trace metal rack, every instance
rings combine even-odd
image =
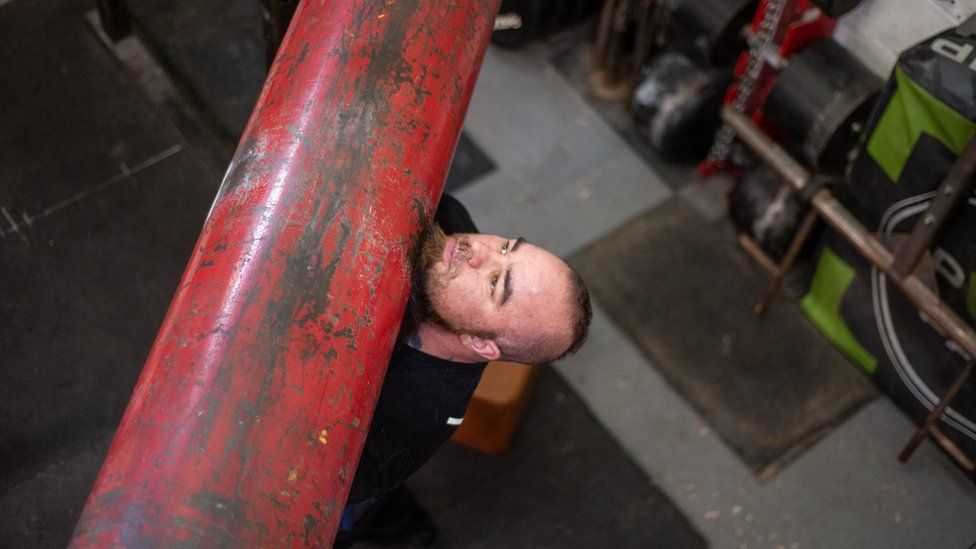
[[[965,356],[966,365],[940,400],[916,431],[899,455],[901,462],[907,461],[923,439],[929,437],[969,472],[976,472],[976,463],[945,435],[937,425],[938,420],[971,375],[976,354],[976,332],[950,309],[913,271],[931,244],[934,237],[955,206],[971,192],[976,182],[976,140],[970,141],[940,187],[928,210],[916,224],[910,236],[894,251],[890,250],[870,232],[834,197],[829,189],[812,182],[811,174],[770,138],[746,116],[727,105],[722,112],[722,118],[740,140],[753,150],[761,159],[773,168],[794,191],[810,197],[811,210],[790,246],[784,261],[777,266],[767,257],[758,261],[774,272],[774,281],[756,308],[757,314],[762,314],[777,291],[814,223],[815,217],[820,217],[888,278],[919,308],[946,337],[956,343]],[[757,247],[753,250],[746,244],[747,251],[763,253]]]

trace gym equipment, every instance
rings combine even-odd
[[[669,35],[678,50],[690,53],[695,60],[708,66],[723,67],[731,65],[739,54],[746,47],[742,32],[756,10],[757,0],[681,0],[672,10],[672,28]]]
[[[729,216],[734,226],[740,234],[745,234],[768,255],[774,260],[780,260],[786,255],[787,249],[797,230],[798,221],[805,210],[804,205],[789,188],[782,185],[782,180],[774,170],[765,164],[760,164],[750,171],[745,173],[729,193]]]
[[[410,253],[433,215],[500,2],[334,2],[301,2],[217,196],[75,532],[74,546],[329,546],[334,538],[406,303]]]
[[[583,21],[594,13],[599,7],[601,3],[594,0],[503,0],[494,27],[492,42],[501,47],[513,49],[523,47],[534,39],[552,34]]]
[[[881,279],[897,287],[925,315],[926,321],[951,343],[964,357],[968,364],[955,377],[950,387],[940,396],[935,396],[930,403],[931,410],[900,455],[902,461],[906,460],[924,437],[929,436],[967,471],[976,473],[976,463],[935,424],[938,419],[952,419],[943,417],[949,403],[957,394],[971,374],[972,357],[976,357],[976,332],[943,301],[924,279],[913,273],[903,275],[895,270],[893,266],[903,262],[898,258],[912,247],[893,252],[873,233],[869,231],[836,199],[831,191],[823,187],[810,190],[811,178],[807,171],[744,115],[728,105],[723,108],[723,119],[736,134],[779,173],[786,183],[802,194],[809,196],[811,207],[862,256],[871,263],[876,271],[885,275]],[[942,192],[958,185],[957,181],[971,179],[976,169],[976,138],[969,141],[948,179],[943,183]],[[841,323],[827,337],[851,339],[849,329]],[[965,195],[956,195],[956,200],[961,200]],[[928,209],[927,203],[920,209]]]
[[[733,74],[735,81],[727,90],[725,100],[735,111],[746,114],[755,123],[764,128],[768,125],[763,116],[763,105],[772,80],[782,67],[787,59],[810,43],[830,35],[833,31],[836,22],[811,6],[808,0],[762,0],[755,13],[749,33],[749,49],[741,54]],[[715,134],[714,141],[706,159],[699,168],[704,176],[727,167],[729,151],[735,136],[732,129],[723,124]]]
[[[666,52],[657,56],[645,70],[645,77],[635,90],[631,102],[631,113],[639,132],[645,136],[652,147],[667,158],[700,158],[707,151],[712,136],[720,121],[718,115],[724,91],[731,79],[727,71],[716,69],[705,70],[696,65],[691,59],[678,52]]]
[[[668,8],[665,0],[609,0],[603,4],[593,48],[593,66],[587,81],[590,93],[604,101],[620,101],[630,98],[646,62],[664,41],[663,33],[668,17]]]
[[[898,278],[917,272],[919,264],[932,266],[931,291],[970,327],[976,325],[976,200],[973,193],[976,152],[970,150],[976,130],[976,102],[972,53],[976,47],[976,17],[942,32],[902,51],[879,101],[865,125],[865,137],[842,188],[838,188],[838,198],[875,234],[898,241],[891,243],[894,256],[890,269]],[[876,381],[908,415],[923,423],[940,402],[939,395],[952,389],[962,361],[970,361],[974,355],[951,341],[951,332],[932,332],[929,321],[901,302],[889,278],[851,254],[842,246],[833,246],[836,253],[854,272],[842,317],[864,346],[877,356]],[[976,386],[963,384],[951,408],[946,408],[933,437],[945,436],[968,455],[976,455]]]
[[[491,39],[493,43],[501,47],[513,49],[521,47],[529,43],[539,35],[543,22],[543,15],[545,0],[503,0],[494,24],[494,31]]]
[[[654,26],[643,34],[647,37],[662,33],[656,27],[667,27],[668,42],[672,47],[669,51],[659,54],[645,67],[646,61],[654,49],[655,41],[651,39],[637,40],[636,52],[645,54],[634,62],[636,71],[640,70],[640,81],[636,84],[630,99],[629,108],[638,130],[655,150],[665,157],[674,160],[700,159],[708,149],[711,139],[720,122],[718,113],[725,90],[731,82],[730,62],[744,47],[742,31],[756,5],[755,0],[738,0],[731,2],[715,0],[684,0],[669,10],[660,2],[656,10],[638,16],[638,30]],[[612,69],[605,74],[614,75]]]
[[[790,64],[775,77],[763,107],[764,116],[781,135],[781,143],[793,156],[821,173],[841,174],[848,163],[848,157],[858,142],[864,122],[884,83],[830,37],[811,44],[790,59]]]

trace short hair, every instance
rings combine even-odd
[[[554,360],[558,360],[575,353],[582,347],[588,335],[589,328],[592,318],[592,308],[589,293],[579,272],[571,267],[570,268],[572,299],[574,306],[574,310],[573,335],[572,342],[568,349]]]
[[[568,348],[562,348],[561,344],[547,334],[518,332],[510,334],[499,334],[498,343],[502,359],[529,364],[536,364],[560,360],[578,351],[586,340],[592,317],[592,309],[589,293],[581,276],[574,268],[568,267],[569,284],[570,290],[568,300],[571,310],[571,321],[572,339]]]

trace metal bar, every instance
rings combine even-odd
[[[804,243],[815,226],[817,219],[817,213],[811,209],[806,215],[800,227],[792,240],[782,261],[777,265],[774,274],[774,280],[754,309],[754,313],[759,316],[764,315],[771,301],[777,294],[782,284],[795,262]]]
[[[892,271],[893,254],[834,198],[828,189],[819,189],[811,199],[811,206],[831,227],[847,239],[859,252],[898,286],[920,310],[924,311],[938,328],[954,341],[971,357],[976,357],[976,333],[948,307],[921,281],[914,275],[903,277]],[[722,117],[744,142],[798,191],[803,190],[809,178],[807,171],[747,118],[726,105],[722,110]]]
[[[610,44],[612,37],[615,15],[618,9],[617,5],[624,0],[607,0],[603,5],[600,16],[595,41],[595,45],[593,54],[594,64],[599,70],[605,70],[612,61],[609,57]]]
[[[935,426],[937,422],[951,402],[962,388],[973,371],[973,362],[969,361],[963,370],[956,378],[953,383],[937,404],[926,417],[913,436],[900,453],[898,457],[900,461],[905,462],[909,459],[926,435],[932,436],[934,440],[968,470],[974,470],[973,462]]]
[[[737,111],[729,104],[722,107],[722,117],[724,122],[730,126],[738,137],[758,154],[763,161],[776,169],[780,176],[796,190],[802,189],[806,184],[809,172],[777,144],[768,138],[764,132],[754,124],[747,116]]]
[[[159,333],[74,534],[73,546],[330,546],[344,506],[406,302],[410,251],[417,248],[420,232],[435,210],[500,1],[439,0],[410,2],[332,0],[301,3],[285,37]]]
[[[792,156],[767,137],[765,133],[747,118],[726,105],[722,111],[722,116],[740,139],[753,149],[762,160],[777,170],[781,177],[797,191],[801,190],[807,185],[809,174]],[[848,238],[863,255],[880,268],[888,271],[893,255],[878,241],[838,202],[834,199],[828,190],[822,189],[814,195],[811,201],[813,207],[831,226]]]
[[[628,68],[623,55],[628,28],[632,18],[632,3],[638,0],[610,0],[604,4],[595,45],[594,57],[595,62],[588,78],[589,88],[596,96],[604,100],[617,100],[624,99],[630,94],[633,82],[629,80]]]
[[[772,275],[776,274],[778,267],[774,260],[768,256],[762,248],[750,237],[744,233],[740,233],[738,239],[741,246],[755,261]]]
[[[973,177],[976,172],[976,139],[971,139],[940,186],[927,211],[920,221],[916,223],[909,237],[899,247],[895,255],[893,270],[901,276],[906,276],[913,272],[922,256],[929,248],[934,238],[953,209],[968,196],[976,182],[976,178]]]
[[[976,464],[951,440],[935,425],[930,425],[926,430],[929,436],[944,450],[954,459],[958,462],[963,469],[969,472],[976,472]]]

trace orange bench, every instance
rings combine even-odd
[[[523,412],[527,403],[535,371],[533,366],[513,362],[495,361],[488,364],[469,405],[464,420],[452,436],[451,440],[488,454],[496,454],[509,448]]]

